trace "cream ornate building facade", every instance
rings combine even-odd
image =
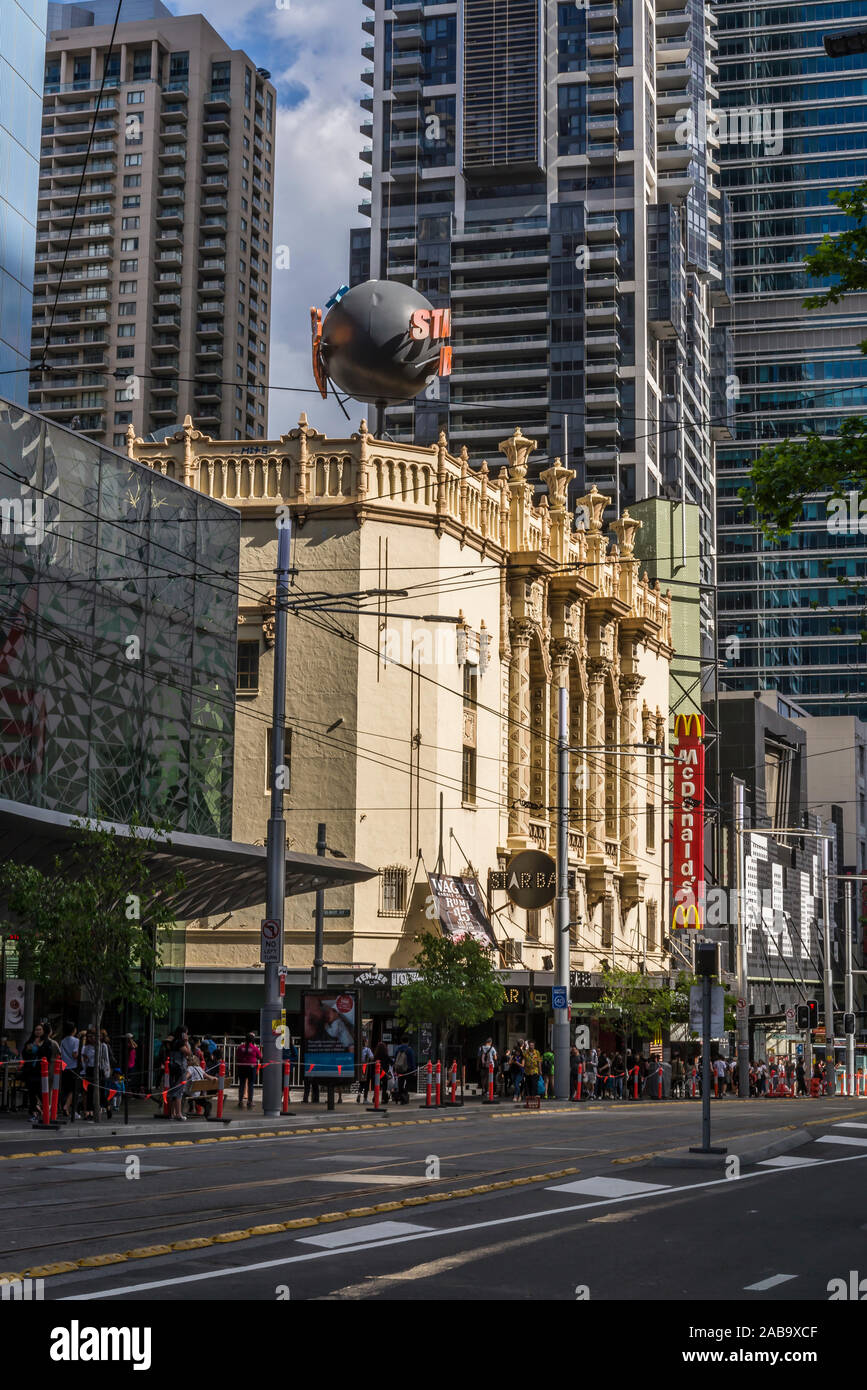
[[[278,517],[291,513],[294,539],[287,720],[291,735],[286,813],[290,847],[314,853],[319,822],[326,822],[328,846],[382,871],[379,879],[327,895],[325,959],[334,970],[399,969],[410,964],[440,846],[440,795],[444,871],[476,873],[483,889],[514,852],[531,846],[556,852],[555,767],[557,688],[569,688],[571,767],[569,862],[572,873],[571,968],[597,972],[602,961],[665,971],[664,795],[671,637],[671,599],[641,576],[633,545],[639,524],[626,513],[603,532],[604,496],[594,490],[580,501],[583,529],[577,529],[566,499],[570,471],[556,463],[542,474],[546,490],[538,499],[526,478],[534,443],[518,430],[498,447],[506,462],[471,470],[465,453],[451,454],[444,436],[428,448],[374,439],[364,423],[347,439],[326,439],[302,418],[295,430],[263,445],[210,440],[186,424],[161,445],[129,437],[129,454],[242,512],[234,836],[264,842],[269,805],[267,767],[273,672],[273,613]],[[258,969],[259,912],[188,924],[187,975],[216,989]],[[504,970],[546,972],[554,949],[553,908],[528,914],[495,889],[489,907]],[[287,901],[286,964],[300,976],[313,962],[312,900]]]

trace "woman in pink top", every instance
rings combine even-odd
[[[245,1042],[238,1048],[236,1058],[239,1086],[239,1109],[244,1105],[245,1091],[248,1096],[247,1105],[252,1109],[257,1067],[261,1063],[263,1054],[255,1042],[255,1034],[251,1032],[246,1035]]]

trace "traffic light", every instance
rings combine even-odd
[[[796,1015],[797,1026],[800,1031],[807,1031],[810,1027],[810,1012],[807,1004],[801,1004],[797,1006]]]
[[[717,942],[699,941],[695,943],[695,972],[698,977],[708,976],[713,977],[719,977],[719,948]]]
[[[867,29],[860,27],[824,35],[823,40],[826,55],[832,58],[843,57],[852,54],[867,53]]]
[[[856,1030],[856,1022],[854,1013],[849,1012],[844,1014],[843,1025],[843,1030],[845,1034],[853,1035]]]
[[[815,1030],[819,1025],[819,1009],[817,1000],[813,999],[808,999],[806,1006],[808,1013],[808,1026],[811,1031]]]

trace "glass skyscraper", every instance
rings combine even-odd
[[[24,405],[28,398],[32,305],[46,32],[47,0],[2,0],[0,7],[0,395]]]
[[[177,830],[215,838],[231,839],[238,567],[241,522],[238,512],[150,468],[32,413],[0,400],[0,799],[20,805],[126,824],[136,812],[146,824],[165,823]]]
[[[722,179],[731,203],[734,256],[734,307],[727,312],[734,340],[737,399],[735,442],[718,448],[719,639],[721,685],[732,690],[777,690],[813,714],[867,716],[867,646],[863,645],[867,536],[829,530],[827,498],[810,499],[792,535],[775,544],[761,539],[752,510],[737,496],[760,447],[810,431],[834,436],[847,415],[867,412],[867,361],[858,344],[867,337],[867,294],[851,295],[823,310],[805,311],[802,301],[821,285],[806,273],[802,258],[825,234],[840,231],[846,220],[828,199],[830,190],[855,186],[867,180],[867,55],[828,59],[823,48],[824,33],[867,23],[866,0],[802,4],[769,1],[760,6],[724,0],[718,5]]]
[[[465,445],[473,458],[495,460],[504,428],[518,425],[539,444],[536,467],[558,454],[574,470],[577,493],[596,485],[620,507],[659,495],[698,506],[705,583],[713,580],[714,532],[713,455],[715,438],[726,435],[726,334],[714,329],[716,307],[727,302],[727,242],[716,150],[701,137],[704,104],[715,98],[716,18],[706,0],[657,0],[654,11],[635,0],[581,4],[559,0],[463,0],[463,4],[416,0],[365,0],[368,68],[362,134],[370,138],[361,184],[371,195],[359,205],[372,224],[351,234],[351,283],[370,278],[401,280],[452,312],[453,372],[431,384],[414,402],[387,411],[392,436],[430,444],[444,427],[453,448]]]

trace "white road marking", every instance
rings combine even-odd
[[[164,1288],[278,1268],[332,1256],[344,1252],[327,1249],[307,1252],[301,1255],[285,1255],[271,1260],[196,1273],[187,1273],[173,1277],[79,1294],[64,1295],[55,1301],[93,1301]],[[621,1202],[636,1200],[634,1194],[628,1197],[610,1198],[539,1211],[525,1213],[457,1226],[445,1227],[353,1246],[354,1251],[370,1250],[446,1236],[455,1236],[517,1223],[571,1215],[593,1208],[615,1205]],[[670,1195],[717,1187],[731,1188],[733,1184],[729,1178],[719,1178],[667,1189]],[[758,1169],[741,1175],[735,1186],[748,1183],[755,1179],[794,1170],[779,1169]],[[865,1159],[867,1155],[859,1153],[845,1158],[818,1160],[819,1166],[830,1166]]]
[[[768,1159],[759,1161],[761,1166],[767,1167],[788,1168],[811,1166],[821,1162],[821,1160],[793,1155],[781,1155]]]
[[[817,1137],[816,1142],[867,1148],[867,1137],[861,1137],[838,1135],[825,1135]]]
[[[571,1193],[602,1197],[620,1198],[670,1190],[667,1185],[605,1177],[598,1177],[578,1180],[564,1184],[545,1188],[549,1191]]]
[[[775,1287],[798,1277],[797,1275],[778,1274],[744,1287],[746,1291],[765,1291]]]
[[[841,1121],[836,1123],[834,1127],[838,1128],[842,1127],[860,1129],[867,1129],[867,1123],[852,1121]]]
[[[420,1174],[413,1176],[381,1174],[362,1172],[345,1172],[341,1173],[321,1174],[312,1177],[308,1180],[317,1182],[392,1186],[407,1185],[415,1185],[424,1180],[424,1175]]]
[[[126,1168],[124,1157],[118,1156],[117,1160],[100,1162],[74,1162],[48,1165],[50,1169],[61,1171],[68,1174],[86,1171],[102,1176],[126,1177]],[[148,1161],[140,1160],[139,1165],[139,1172],[144,1173],[166,1171],[179,1171],[174,1166],[152,1163]]]
[[[432,1227],[399,1221],[382,1221],[366,1227],[353,1227],[342,1229],[334,1229],[321,1235],[300,1238],[300,1243],[333,1249],[361,1244],[368,1240],[372,1231],[376,1239],[385,1239],[430,1231]]]

